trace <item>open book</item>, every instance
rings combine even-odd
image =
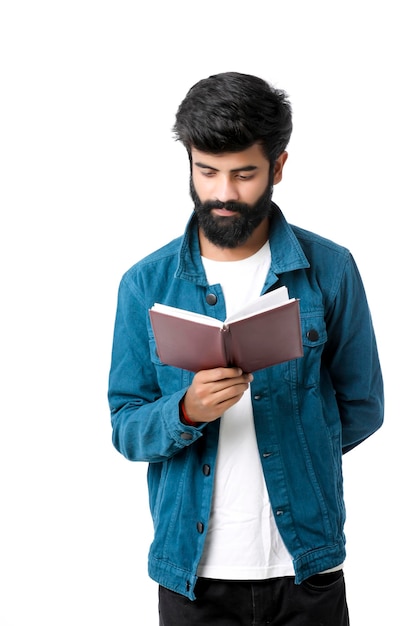
[[[238,366],[245,372],[250,373],[303,355],[300,326],[299,303],[298,299],[289,299],[287,287],[283,286],[250,302],[242,309],[222,322],[211,317],[166,305],[156,303],[149,311],[159,357],[163,363],[195,372],[200,370],[218,367]]]

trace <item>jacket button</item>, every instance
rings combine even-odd
[[[211,293],[206,296],[206,300],[207,304],[211,305],[215,305],[217,302],[217,297],[215,294]]]
[[[191,433],[187,432],[182,432],[180,436],[182,440],[190,440],[194,437],[193,436]]]
[[[204,524],[202,522],[198,522],[196,526],[197,526],[197,530],[201,535],[204,531]]]
[[[203,467],[203,473],[205,476],[209,476],[211,471],[210,465],[206,464],[204,464]]]
[[[319,339],[319,335],[318,331],[314,329],[310,329],[306,334],[308,339],[313,342],[315,342]]]

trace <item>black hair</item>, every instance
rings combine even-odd
[[[190,155],[192,146],[203,152],[215,154],[226,152],[236,152],[244,150],[256,143],[260,144],[271,165],[285,149],[289,141],[292,130],[292,109],[286,92],[273,87],[262,79],[255,76],[234,72],[228,72],[211,76],[196,83],[188,92],[178,109],[173,130],[175,138],[183,143]]]

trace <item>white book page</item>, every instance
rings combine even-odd
[[[209,316],[189,311],[168,305],[155,303],[151,309],[159,312],[179,318],[191,320],[195,322],[221,328],[224,324],[228,324],[251,316],[255,314],[273,309],[280,305],[293,301],[294,299],[289,300],[288,295],[288,290],[285,285],[271,292],[258,297],[250,302],[241,309],[230,316],[223,322]]]
[[[273,309],[280,305],[285,304],[294,300],[294,297],[290,300],[288,297],[288,290],[286,286],[283,286],[275,290],[260,296],[250,302],[238,311],[227,318],[225,322],[226,323],[234,322],[251,316],[255,314]]]
[[[163,304],[155,303],[151,310],[159,312],[172,316],[183,319],[187,319],[195,322],[220,328],[224,327],[223,326],[223,322],[206,315],[193,312]]]

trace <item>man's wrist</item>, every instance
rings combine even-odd
[[[182,399],[180,405],[180,417],[182,422],[187,425],[195,427],[198,423],[194,421],[187,415],[184,404],[184,399]]]

